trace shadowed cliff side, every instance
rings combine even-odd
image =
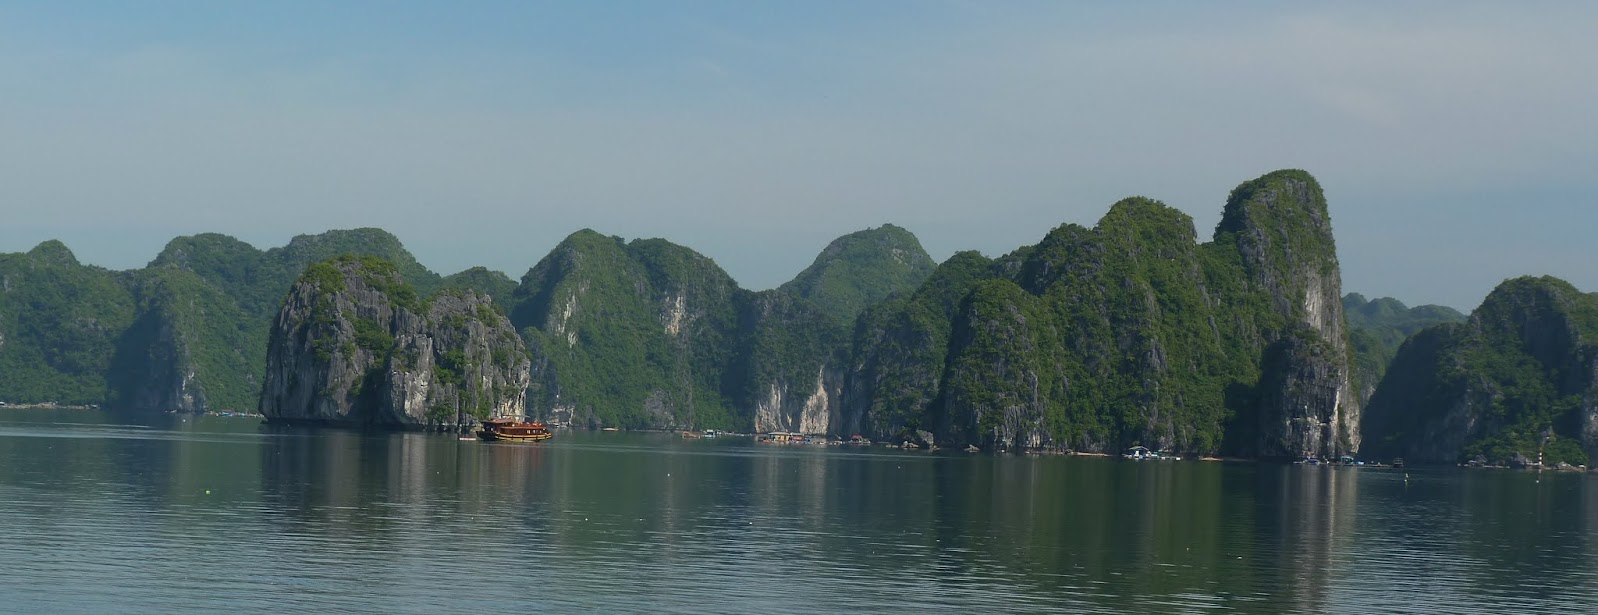
[[[1412,308],[1395,299],[1386,297],[1369,300],[1357,293],[1350,293],[1343,298],[1344,311],[1350,328],[1350,349],[1352,353],[1358,394],[1362,404],[1367,404],[1403,342],[1411,336],[1435,325],[1465,321],[1465,315],[1449,307],[1436,305],[1420,305]]]
[[[1547,464],[1585,465],[1598,450],[1598,297],[1578,291],[1568,283],[1552,277],[1524,277],[1505,281],[1463,323],[1438,325],[1420,332],[1404,342],[1372,398],[1365,423],[1371,453],[1429,462],[1482,461],[1492,463],[1524,463],[1535,460],[1540,449]]]
[[[1328,209],[1321,187],[1307,172],[1290,170],[1274,172],[1234,189],[1216,231],[1216,244],[1234,243],[1249,281],[1248,294],[1264,294],[1277,319],[1262,318],[1259,339],[1269,346],[1259,388],[1254,392],[1259,402],[1259,457],[1294,457],[1309,454],[1327,456],[1357,451],[1360,447],[1360,403],[1353,386],[1339,270]]]

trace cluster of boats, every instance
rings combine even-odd
[[[1180,456],[1161,450],[1152,450],[1143,446],[1134,446],[1122,454],[1123,459],[1136,460],[1170,460],[1177,461],[1182,460]]]
[[[1306,456],[1292,462],[1296,465],[1309,465],[1383,467],[1389,467],[1400,468],[1404,467],[1404,460],[1400,458],[1393,460],[1391,464],[1386,464],[1362,461],[1348,455],[1344,455],[1334,460],[1330,459],[1324,460],[1314,456]],[[1123,453],[1120,457],[1130,460],[1181,460],[1181,456],[1162,450],[1152,450],[1143,446],[1134,446]]]
[[[554,436],[546,423],[535,421],[525,421],[512,418],[495,418],[483,420],[475,435],[484,441],[534,442],[550,439]],[[848,440],[829,440],[823,436],[789,432],[770,432],[756,436],[756,442],[773,444],[858,445],[869,446],[873,442],[856,434]],[[1343,466],[1404,467],[1403,459],[1395,459],[1391,464],[1369,463],[1344,455],[1335,460],[1322,460],[1314,456],[1307,456],[1293,463],[1303,465],[1334,465]],[[1178,461],[1182,459],[1179,455],[1163,450],[1153,450],[1143,446],[1132,446],[1120,456],[1125,459],[1139,461]],[[684,431],[680,434],[685,438],[717,438],[727,433],[712,429],[701,431]],[[921,448],[907,441],[901,448]],[[975,446],[969,446],[966,452],[980,452]]]
[[[483,420],[475,435],[483,441],[534,442],[552,438],[553,434],[546,423],[535,421],[524,421],[511,418],[494,418]],[[857,434],[846,441],[836,440],[830,441],[823,436],[789,432],[770,432],[756,436],[756,442],[774,444],[857,445],[870,446],[872,442]],[[1182,459],[1179,455],[1162,450],[1152,450],[1143,446],[1132,446],[1120,456],[1125,459],[1140,461],[1161,460],[1178,461]],[[1387,464],[1369,463],[1345,455],[1335,460],[1322,460],[1312,455],[1293,462],[1302,465],[1327,465],[1389,467]],[[711,429],[702,432],[685,431],[680,434],[685,438],[716,438],[727,434]],[[1390,467],[1404,467],[1403,459],[1394,459]],[[920,448],[907,441],[901,448]],[[966,452],[979,452],[975,446],[969,446]]]
[[[823,436],[812,436],[801,433],[781,432],[772,432],[764,434],[757,435],[756,441],[762,443],[789,444],[827,444],[827,439]]]
[[[1348,455],[1344,455],[1335,460],[1323,460],[1313,456],[1307,456],[1302,459],[1294,461],[1294,464],[1301,465],[1355,466],[1386,467],[1402,468],[1406,464],[1402,458],[1396,458],[1389,464],[1362,461]]]

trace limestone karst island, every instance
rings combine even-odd
[[[937,264],[909,231],[891,224],[839,236],[792,280],[768,291],[743,289],[710,258],[663,239],[621,239],[590,230],[574,232],[517,280],[480,267],[444,277],[426,269],[391,234],[371,228],[303,235],[265,252],[222,234],[177,237],[142,270],[113,271],[82,264],[58,241],[0,257],[0,397],[9,405],[94,405],[113,412],[260,413],[270,423],[468,432],[490,417],[510,417],[581,429],[801,434],[813,440],[863,441],[959,450],[1117,454],[1134,446],[1194,457],[1408,460],[1414,462],[1585,466],[1598,447],[1598,299],[1554,278],[1508,280],[1468,317],[1450,309],[1344,294],[1329,205],[1310,173],[1283,169],[1240,184],[1227,196],[1219,224],[1201,240],[1190,216],[1151,199],[1134,196],[1112,204],[1096,225],[1039,229],[1040,241],[997,256],[962,251]]]
[[[1223,2],[462,0],[216,1],[1,0],[0,5],[0,614],[554,613],[789,614],[1598,614],[1598,203],[1598,2]]]

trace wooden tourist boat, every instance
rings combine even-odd
[[[545,423],[520,421],[508,418],[496,418],[482,421],[481,427],[475,434],[483,441],[539,441],[551,438],[553,434]]]

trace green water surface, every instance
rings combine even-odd
[[[488,444],[435,434],[273,429],[247,418],[110,415],[92,411],[0,409],[0,612],[577,612],[782,613],[809,612],[1428,612],[1471,613],[1598,612],[1598,477],[1498,470],[1341,468],[1218,462],[1136,462],[1102,458],[993,456],[865,448],[758,444],[746,437],[686,440],[675,435],[566,431],[544,444]]]

